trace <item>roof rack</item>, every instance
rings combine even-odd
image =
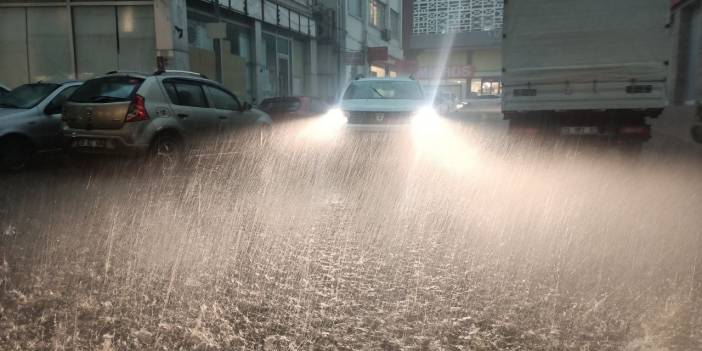
[[[191,75],[207,79],[209,78],[205,75],[200,73],[188,71],[180,70],[158,70],[153,73],[153,75],[174,74],[182,74]]]
[[[133,74],[142,75],[146,75],[145,73],[136,71],[122,71],[115,70],[105,73],[105,75],[122,74]]]

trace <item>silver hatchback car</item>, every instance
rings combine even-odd
[[[104,76],[87,81],[70,98],[64,106],[63,117],[65,122],[64,137],[67,147],[80,153],[131,155],[147,155],[170,160],[179,160],[185,150],[194,145],[229,136],[242,127],[265,127],[272,123],[270,117],[261,111],[253,109],[246,103],[241,103],[235,95],[218,83],[196,73],[179,71],[160,71],[150,75],[128,72],[111,72]]]
[[[64,102],[82,83],[78,81],[64,81],[60,82],[41,82],[22,85],[0,97],[0,169],[18,170],[26,166],[34,154],[38,153],[61,150],[62,144],[61,110]]]

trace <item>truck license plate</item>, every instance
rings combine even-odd
[[[562,127],[561,130],[561,134],[564,135],[598,135],[600,130],[596,127],[590,126],[584,126],[582,127]]]

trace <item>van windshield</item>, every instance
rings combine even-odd
[[[343,97],[343,100],[368,99],[394,99],[417,100],[423,99],[423,93],[418,83],[410,81],[379,81],[357,81],[350,84]]]

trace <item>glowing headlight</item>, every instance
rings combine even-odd
[[[438,113],[434,109],[430,107],[423,107],[417,111],[414,115],[412,119],[412,124],[418,127],[422,128],[435,126],[438,122],[440,118]]]
[[[329,124],[336,125],[341,125],[346,124],[348,120],[346,116],[343,111],[339,108],[333,108],[329,110],[328,109],[327,113],[322,116],[322,121]]]

